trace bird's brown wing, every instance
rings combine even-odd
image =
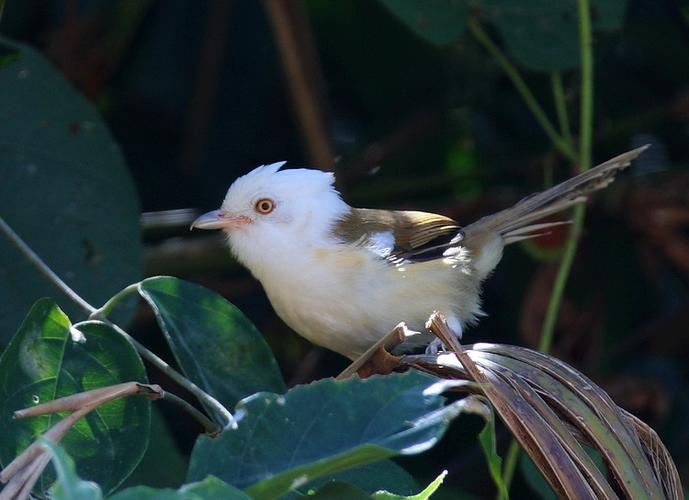
[[[407,261],[415,262],[424,261],[440,258],[445,250],[459,244],[463,237],[462,229],[457,222],[450,218],[438,214],[416,211],[400,211],[365,209],[352,209],[352,211],[337,224],[334,231],[338,238],[349,243],[361,242],[365,244],[373,235],[390,234],[394,235],[394,244],[386,258],[394,262]]]

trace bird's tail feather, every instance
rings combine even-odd
[[[508,243],[512,236],[524,236],[529,233],[529,228],[538,233],[547,228],[542,224],[531,224],[550,215],[560,212],[577,204],[586,201],[588,195],[609,185],[614,179],[617,173],[629,166],[632,161],[650,146],[646,145],[622,154],[572,178],[544,191],[530,196],[521,200],[512,207],[483,218],[464,228],[465,240],[468,244],[473,237],[477,237],[484,233],[499,233]]]
[[[474,256],[474,262],[478,272],[483,276],[488,275],[501,259],[503,245],[540,236],[549,229],[556,226],[569,223],[570,221],[535,223],[543,218],[565,210],[586,200],[588,195],[609,185],[614,179],[617,173],[629,166],[631,162],[650,146],[646,145],[622,154],[578,175],[542,192],[534,194],[523,199],[510,208],[482,218],[463,228],[464,234],[463,243]]]

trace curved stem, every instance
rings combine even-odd
[[[220,432],[221,428],[204,414],[193,406],[183,399],[169,392],[163,391],[162,399],[166,400],[180,407],[204,427],[206,433],[212,436],[216,435]]]
[[[230,412],[222,404],[191,381],[175,370],[166,362],[140,343],[119,326],[107,319],[100,320],[112,327],[115,331],[130,341],[140,355],[157,368],[174,380],[191,393],[199,400],[215,410],[226,419],[224,427],[236,427],[236,421]],[[0,216],[0,231],[8,238],[36,269],[40,272],[63,293],[89,315],[95,314],[98,310],[82,298],[53,271],[21,238]],[[117,294],[121,298],[123,293],[131,287],[127,287]]]
[[[529,88],[517,69],[509,60],[501,50],[482,28],[479,22],[473,18],[468,19],[468,27],[472,34],[487,51],[496,59],[519,93],[546,134],[558,150],[571,161],[576,161],[576,154],[571,144],[562,137],[557,131]]]
[[[109,299],[104,305],[90,313],[89,318],[92,319],[101,319],[107,317],[117,303],[123,298],[137,292],[139,287],[139,283],[134,283],[126,287]]]

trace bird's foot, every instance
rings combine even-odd
[[[448,350],[444,343],[438,338],[434,338],[429,344],[426,348],[425,354],[430,355],[436,356],[440,353],[444,353],[448,352]]]

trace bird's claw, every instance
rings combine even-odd
[[[448,350],[444,343],[438,338],[434,338],[429,344],[426,348],[425,353],[429,355],[437,356],[440,353],[444,353],[448,352]]]

